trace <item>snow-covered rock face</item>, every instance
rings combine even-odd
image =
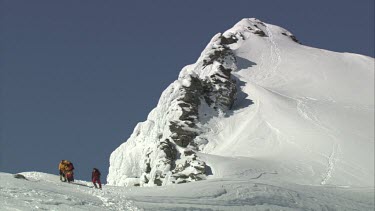
[[[140,123],[134,131],[129,140],[112,153],[110,163],[110,172],[108,176],[108,183],[115,185],[126,185],[129,178],[140,178],[139,185],[160,185],[172,183],[185,183],[185,182],[205,179],[206,165],[192,150],[197,150],[207,142],[195,138],[203,132],[199,125],[199,111],[202,106],[211,109],[214,116],[231,109],[236,95],[236,84],[230,72],[236,70],[236,59],[231,49],[227,46],[229,39],[218,33],[208,45],[195,65],[188,66],[183,69],[178,79],[167,88],[163,93],[157,107],[151,112],[146,122]]]
[[[373,58],[350,54],[342,54],[309,47],[301,45],[294,35],[283,28],[264,23],[257,19],[251,18],[242,20],[225,32],[215,35],[204,50],[196,63],[183,68],[177,80],[170,85],[162,94],[157,107],[151,111],[146,121],[138,124],[130,138],[111,154],[109,174],[107,180],[110,185],[131,185],[150,186],[182,183],[204,179],[212,172],[215,177],[223,177],[235,174],[255,178],[259,175],[273,175],[279,179],[304,184],[373,185],[374,169],[374,117],[374,81]],[[246,158],[246,162],[238,161],[224,167],[212,159],[211,155]]]

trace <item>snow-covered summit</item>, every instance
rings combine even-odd
[[[247,38],[252,34],[254,34],[263,37],[270,37],[279,39],[292,41],[296,43],[300,43],[299,42],[295,36],[289,31],[281,27],[269,24],[264,23],[261,21],[255,18],[244,18],[236,24],[230,29],[223,33],[224,36],[227,37],[239,35],[246,39]],[[270,32],[270,28],[273,28],[274,33]]]
[[[311,185],[374,186],[374,58],[348,53],[338,53],[302,45],[292,33],[280,27],[265,23],[255,18],[242,20],[225,32],[216,34],[203,51],[196,63],[183,68],[178,79],[163,92],[156,108],[151,111],[146,121],[138,124],[130,138],[111,154],[108,183],[112,185],[134,185],[149,186],[182,183],[210,178],[243,177],[256,177],[260,175],[268,175],[269,179]],[[224,162],[226,158],[232,162],[228,164]]]

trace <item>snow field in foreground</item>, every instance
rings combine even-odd
[[[76,180],[75,184],[60,183],[58,175],[53,175],[36,172],[21,173],[29,180],[17,179],[6,173],[0,173],[0,202],[2,206],[1,210],[268,210],[374,210],[374,188],[351,188],[328,186],[310,186],[276,182],[269,179],[267,175],[263,175],[250,179],[231,177],[223,179],[213,179],[192,183],[159,187],[119,187],[104,185],[102,190],[93,189],[90,182]]]

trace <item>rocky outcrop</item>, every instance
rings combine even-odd
[[[186,85],[181,87],[181,93],[183,93],[178,99],[178,106],[181,112],[178,120],[170,121],[169,129],[172,133],[170,137],[176,145],[186,149],[176,161],[178,163],[172,171],[171,179],[172,183],[180,183],[204,179],[205,175],[206,164],[201,160],[198,157],[192,150],[197,150],[199,143],[195,142],[195,138],[201,133],[200,129],[197,125],[199,118],[198,110],[202,102],[219,112],[224,112],[232,108],[236,94],[236,85],[235,80],[231,77],[231,72],[235,70],[235,58],[231,50],[227,45],[236,42],[238,38],[234,37],[225,37],[219,34],[208,46],[198,63],[197,67],[188,73],[180,75],[180,80],[186,80],[190,82]],[[206,67],[210,74],[205,73]]]
[[[251,31],[253,33],[261,37],[268,37],[266,33],[255,24],[254,23],[253,27],[248,26],[247,29]]]
[[[189,84],[181,87],[181,92],[183,93],[178,99],[178,105],[181,111],[182,112],[177,121],[171,121],[169,126],[172,133],[171,138],[178,146],[196,148],[196,146],[193,141],[198,134],[199,136],[199,128],[196,127],[196,123],[199,121],[198,116],[198,111],[199,107],[202,102],[207,104],[214,109],[217,110],[225,111],[231,108],[234,102],[236,94],[236,82],[231,78],[231,73],[234,69],[235,58],[230,48],[221,43],[230,43],[234,42],[235,38],[227,38],[221,35],[219,35],[216,41],[217,45],[208,46],[208,50],[206,47],[206,54],[202,55],[200,65],[190,74],[183,75],[179,78],[182,80],[188,80]],[[205,72],[205,68],[210,69],[211,74],[201,74]],[[226,64],[230,61],[230,65]]]
[[[196,123],[198,120],[198,109],[200,104],[201,98],[203,91],[202,82],[198,78],[190,76],[190,85],[181,87],[182,96],[178,98],[178,102],[177,106],[181,108],[181,114],[178,119],[170,122],[169,128],[172,133],[171,138],[178,146],[182,147],[186,147],[190,145],[194,139],[199,133],[196,129]]]
[[[206,120],[225,113],[232,108],[237,94],[236,82],[231,73],[236,70],[236,58],[232,50],[233,47],[245,39],[241,32],[224,34],[219,33],[213,37],[195,64],[185,67],[180,73],[179,78],[164,91],[156,108],[152,111],[145,122],[138,124],[130,138],[112,153],[110,161],[110,172],[107,180],[110,185],[130,185],[151,186],[183,183],[205,179],[209,168],[196,152],[209,142],[200,136],[206,129],[202,126],[202,117]],[[252,25],[251,31],[258,36],[264,36],[261,29]],[[202,115],[202,108],[208,109],[211,111]]]
[[[155,184],[159,186],[161,186],[166,176],[165,172],[171,170],[169,169],[174,169],[175,165],[175,161],[178,154],[178,153],[174,144],[168,139],[163,139],[165,140],[160,141],[158,145],[156,150],[160,156],[157,157],[157,161],[156,165],[152,166],[150,157],[146,155],[149,159],[145,159],[145,165],[146,169],[144,169],[144,173],[142,175],[142,184],[149,184],[147,183]],[[167,169],[165,168],[168,167]]]
[[[20,179],[27,180],[27,179],[24,175],[20,174],[14,174],[13,177],[17,179]]]
[[[155,149],[146,152],[144,161],[141,179],[141,185],[153,184],[158,185],[173,183],[182,183],[205,179],[205,175],[206,163],[199,158],[193,150],[198,150],[199,142],[195,141],[196,137],[202,133],[197,123],[199,122],[199,107],[205,104],[218,112],[224,112],[232,108],[236,95],[236,82],[232,77],[231,72],[235,70],[235,58],[231,50],[227,45],[234,43],[239,39],[236,37],[225,37],[218,33],[209,44],[196,64],[194,68],[188,69],[181,73],[178,81],[181,85],[177,90],[173,89],[177,96],[173,101],[173,106],[169,107],[167,113],[172,112],[179,115],[173,115],[168,121],[168,125],[169,133],[165,133]]]
[[[185,149],[180,159],[177,161],[176,168],[172,171],[171,182],[176,184],[189,182],[191,181],[195,181],[202,180],[206,178],[206,166],[205,162],[201,161],[193,150],[187,149]]]
[[[295,42],[299,44],[301,44],[301,43],[294,35],[289,32],[282,32],[281,34],[288,37],[294,41]]]

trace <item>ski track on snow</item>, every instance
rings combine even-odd
[[[325,185],[333,175],[336,165],[337,161],[339,160],[338,155],[340,151],[340,146],[337,139],[335,135],[333,135],[334,131],[333,131],[323,124],[313,112],[309,111],[308,107],[304,104],[303,98],[299,99],[287,96],[286,96],[273,90],[265,89],[271,92],[282,96],[291,99],[297,103],[297,110],[300,115],[301,116],[311,122],[317,127],[322,130],[331,138],[332,142],[332,147],[330,155],[328,156],[321,153],[313,152],[307,149],[302,149],[309,152],[316,153],[326,158],[327,160],[327,168],[326,172],[321,181],[321,185]],[[299,148],[300,146],[281,133],[281,131],[268,122],[266,122],[270,129],[276,133],[277,137],[283,139]],[[271,55],[278,55],[275,63],[274,56],[271,56],[271,60],[275,66],[273,67],[271,72],[267,75],[268,77],[277,70],[279,64],[281,59],[280,55],[278,50],[272,50]],[[267,27],[267,31],[269,34],[270,40],[273,45],[272,49],[278,49],[277,45],[273,39],[271,31]],[[308,100],[308,98],[305,99]]]
[[[126,197],[114,192],[109,189],[107,189],[104,185],[102,190],[96,189],[94,187],[88,188],[90,187],[86,187],[82,188],[78,186],[76,190],[84,194],[88,194],[93,196],[97,198],[101,201],[102,201],[102,206],[105,207],[105,210],[132,211],[137,211],[142,210],[135,206],[133,201],[130,200]],[[77,183],[73,183],[72,185],[76,185],[87,186],[86,184]]]
[[[265,80],[271,77],[277,71],[282,60],[281,57],[281,51],[273,36],[273,34],[269,28],[269,26],[266,26],[265,28],[267,32],[268,37],[271,44],[270,50],[270,54],[272,65],[270,70],[264,78],[263,80]]]
[[[264,54],[265,56],[264,50],[262,50],[260,58],[260,64],[258,66],[258,72],[260,73],[265,69],[264,66]],[[265,76],[260,75],[262,74],[257,74],[255,77],[256,80],[254,81],[259,83],[262,82],[265,78]]]
[[[338,155],[339,150],[340,152],[340,146],[338,140],[334,134],[333,136],[333,131],[324,125],[319,119],[313,112],[309,110],[308,106],[304,103],[303,98],[301,99],[296,99],[297,101],[297,110],[300,115],[304,118],[308,120],[317,127],[322,130],[326,132],[331,139],[332,141],[332,148],[331,153],[327,158],[327,168],[326,173],[323,177],[321,184],[324,185],[328,182],[332,175],[335,169],[335,166],[338,160],[339,160]]]
[[[327,160],[327,168],[326,172],[321,181],[322,186],[326,184],[332,176],[335,170],[336,164],[339,160],[338,152],[339,154],[340,150],[341,152],[339,142],[335,135],[333,135],[334,131],[333,131],[323,124],[315,114],[311,111],[309,109],[305,103],[304,103],[303,99],[309,100],[309,98],[295,98],[287,96],[272,90],[266,89],[271,92],[290,99],[296,101],[297,105],[297,110],[300,115],[301,116],[309,121],[318,128],[322,130],[331,138],[332,142],[332,146],[330,155],[328,156],[324,154],[311,151],[307,149],[301,149],[313,153],[315,153],[326,158]],[[283,138],[287,142],[294,145],[299,148],[301,147],[286,136],[281,133],[281,131],[268,122],[265,122],[273,132],[274,130],[278,138]]]

